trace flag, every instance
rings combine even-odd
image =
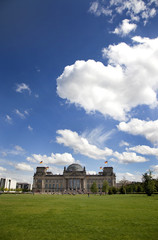
[[[44,161],[40,161],[40,164],[44,163],[42,162]]]
[[[107,162],[109,161],[105,161],[105,164],[109,163]]]
[[[46,169],[49,169],[49,167],[46,167]]]

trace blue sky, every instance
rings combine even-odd
[[[1,34],[0,43],[0,100],[1,104],[0,111],[0,177],[10,177],[19,181],[27,181],[32,183],[32,178],[37,166],[42,166],[38,163],[43,159],[43,166],[49,166],[49,170],[55,173],[62,173],[64,167],[76,162],[86,167],[87,172],[96,173],[105,166],[104,162],[108,160],[108,166],[113,166],[118,181],[124,177],[129,180],[136,181],[141,179],[143,173],[151,169],[156,178],[158,174],[158,102],[157,98],[158,84],[158,0],[118,0],[102,1],[46,0],[28,0],[0,1],[0,30]]]

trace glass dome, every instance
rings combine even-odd
[[[68,166],[67,171],[71,172],[72,171],[83,171],[83,167],[81,165],[77,164],[72,164]]]

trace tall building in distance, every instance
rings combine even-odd
[[[67,167],[68,168],[64,167],[63,175],[59,175],[55,174],[55,176],[52,172],[48,172],[46,167],[37,167],[33,179],[33,192],[43,193],[64,192],[90,192],[91,185],[92,185],[94,181],[97,184],[99,192],[101,192],[103,183],[105,180],[108,182],[109,186],[115,186],[116,184],[116,176],[114,172],[113,174],[113,168],[111,167],[104,167],[102,172],[97,173],[99,174],[92,175],[86,174],[86,169],[80,165],[78,164],[72,164]]]
[[[12,189],[16,189],[16,181],[12,179],[6,178],[1,178],[0,181],[0,188],[8,189],[8,190]]]

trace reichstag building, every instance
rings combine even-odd
[[[101,193],[102,190],[102,186],[105,179],[109,184],[109,186],[115,186],[116,184],[116,176],[114,172],[113,174],[113,168],[111,167],[104,167],[102,172],[97,173],[99,174],[94,175],[90,175],[86,174],[86,169],[80,165],[78,164],[72,164],[67,167],[68,168],[64,167],[63,175],[58,175],[51,173],[53,172],[48,172],[46,167],[37,167],[33,179],[33,192],[44,193],[63,192],[61,193],[68,192],[74,192],[85,193],[90,192],[91,185],[95,182],[97,183],[98,189]]]

